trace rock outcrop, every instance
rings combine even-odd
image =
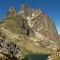
[[[34,32],[30,35],[34,35],[37,39],[41,39],[40,35],[44,36],[44,37],[48,38],[48,39],[56,42],[59,41],[58,33],[55,25],[53,21],[45,14],[39,9],[32,9],[30,8],[26,5],[22,5],[19,12],[17,13],[15,9],[13,7],[9,9],[8,13],[7,14],[4,18],[4,20],[9,20],[9,23],[13,23],[10,25],[14,25],[16,29],[17,26],[18,30],[20,27],[20,31],[22,29],[21,33],[23,31],[25,31],[26,34],[29,34],[30,32]],[[12,20],[15,22],[10,21]]]
[[[9,54],[7,54],[0,52],[0,60],[17,60],[19,59],[14,56],[10,57],[12,56]]]
[[[2,21],[1,23],[0,21],[0,37],[7,41],[13,42],[12,41],[16,43],[16,44],[13,43],[9,43],[4,41],[0,39],[0,46],[1,50],[0,48],[1,52],[5,53],[3,54],[5,56],[4,54],[8,53],[8,54],[15,55],[16,54],[18,49],[16,45],[17,44],[19,47],[20,48],[21,47],[23,53],[20,54],[20,52],[18,58],[20,58],[20,56],[21,56],[32,53],[51,53],[51,50],[52,52],[54,45],[55,47],[54,43],[58,43],[59,42],[59,38],[58,33],[56,27],[54,23],[47,15],[43,13],[41,9],[32,9],[28,7],[28,6],[23,4],[21,7],[19,12],[16,12],[16,9],[13,7],[10,8],[7,13],[4,17]]]
[[[13,60],[18,60],[16,56],[15,56],[19,51],[19,49],[16,44],[15,44],[11,42],[7,42],[2,39],[0,39],[0,60],[10,60],[8,59]]]
[[[59,35],[59,41],[60,39],[60,33]]]

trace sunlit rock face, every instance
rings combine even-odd
[[[32,20],[31,19],[31,24],[30,24],[33,29],[34,30],[39,33],[45,36],[45,37],[50,39],[51,40],[58,41],[59,39],[58,38],[58,34],[56,28],[54,24],[45,14],[42,13],[40,14]]]
[[[8,11],[4,17],[4,20],[8,20],[7,19],[17,15],[16,9],[14,7],[10,7]]]
[[[15,44],[18,44],[20,49],[20,46],[23,52],[20,54],[19,52],[19,56],[17,55],[20,59],[20,56],[25,56],[22,54],[26,54],[25,55],[30,53],[31,51],[35,53],[44,53],[42,52],[47,53],[48,52],[49,54],[52,50],[53,43],[55,43],[59,42],[59,38],[56,27],[53,21],[45,14],[43,12],[41,9],[32,9],[26,5],[23,4],[20,9],[19,12],[16,12],[16,9],[13,7],[10,8],[7,13],[4,17],[2,21],[1,23],[0,21],[0,38],[1,36],[4,40],[9,41],[10,41],[7,45],[7,42],[6,42],[2,40],[1,39],[0,44],[1,52],[2,52],[6,54],[6,53],[10,54],[15,55],[15,53],[18,53],[16,51],[18,50],[17,46],[14,44],[17,43]],[[14,43],[12,43],[13,42],[11,41],[16,42]],[[3,50],[2,48],[3,46]],[[28,49],[28,53],[27,51]]]
[[[23,4],[21,7],[19,12],[17,13],[15,8],[13,7],[10,8],[8,12],[4,18],[4,21],[11,23],[11,25],[13,25],[16,29],[16,27],[21,30],[20,32],[26,33],[28,36],[30,33],[30,36],[34,36],[38,39],[42,39],[40,37],[40,35],[42,35],[48,39],[54,41],[59,41],[58,33],[57,32],[56,27],[54,23],[47,15],[43,13],[41,9],[32,9],[28,7],[28,6]]]
[[[10,60],[8,58],[1,53],[0,54],[0,60]]]
[[[54,41],[58,41],[59,40],[58,35],[55,24],[54,23],[48,16],[41,11],[41,9],[32,9],[30,8],[26,5],[22,5],[20,9],[20,12],[19,12],[22,17],[23,18],[27,19],[28,24],[29,26],[32,30],[37,32],[37,33],[41,34],[47,38]],[[35,34],[35,36],[36,36],[36,35]],[[40,37],[39,36],[39,38],[40,38]]]

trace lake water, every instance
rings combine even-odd
[[[31,55],[27,56],[22,60],[46,60],[48,58],[49,54],[33,54]]]

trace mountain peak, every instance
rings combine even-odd
[[[16,9],[14,7],[10,7],[8,12],[16,12]]]
[[[6,15],[5,15],[3,19],[4,21],[8,19],[6,18],[9,18],[13,16],[17,15],[16,9],[14,7],[10,7]]]
[[[28,8],[29,7],[25,4],[22,4],[20,10],[23,10]]]
[[[47,54],[46,53],[50,54],[53,50],[53,53],[55,50],[55,53],[59,47],[56,45],[59,45],[60,46],[59,42],[60,44],[60,35],[58,35],[56,27],[52,20],[45,14],[44,13],[41,9],[32,9],[27,6],[28,5],[23,4],[21,7],[21,10],[18,12],[17,13],[14,7],[10,7],[10,8],[7,13],[3,20],[2,21],[1,23],[0,21],[0,36],[3,40],[4,38],[3,43],[1,39],[0,40],[1,40],[0,43],[0,52],[1,50],[4,54],[5,50],[7,54],[8,52],[10,55],[10,50],[12,54],[18,58],[18,59],[23,60],[22,58],[24,58],[27,54],[31,54],[30,51],[34,53],[38,53],[36,54],[41,53]],[[58,48],[56,48],[57,46]],[[54,56],[56,56],[55,54]],[[27,52],[28,51],[30,52]]]
[[[29,26],[31,29],[33,29],[33,30],[36,34],[35,35],[37,35],[38,39],[40,39],[40,36],[38,37],[38,35],[42,34],[43,35],[51,40],[53,40],[56,41],[58,39],[59,40],[58,38],[58,34],[56,29],[54,23],[52,23],[52,21],[49,19],[49,17],[45,15],[45,14],[41,11],[41,9],[34,9],[33,11],[31,8],[28,7],[26,4],[24,4],[21,6],[21,10],[16,14],[16,11],[14,7],[10,7],[10,8],[5,18],[5,20],[9,21],[8,20],[19,20],[19,24],[18,24],[18,21],[16,21],[16,23],[14,22],[14,24],[18,25],[25,28],[24,25],[27,24],[26,26]],[[24,22],[21,22],[22,19],[24,20]],[[20,24],[22,24],[20,25]],[[50,34],[48,35],[48,34]],[[26,21],[26,22],[25,22]],[[21,25],[22,25],[22,26]],[[19,27],[18,28],[19,28]]]

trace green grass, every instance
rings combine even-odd
[[[33,54],[35,53],[29,50],[24,47],[23,48],[23,52],[28,55]]]
[[[60,60],[60,58],[55,59],[58,60]]]

